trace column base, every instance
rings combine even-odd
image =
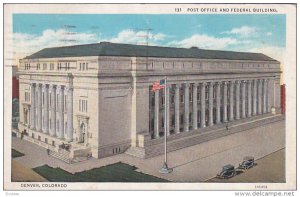
[[[170,169],[165,161],[163,165],[163,166],[159,171],[160,173],[165,174],[171,173],[173,170],[171,167]]]

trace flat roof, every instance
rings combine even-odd
[[[261,53],[239,52],[230,51],[214,50],[210,50],[200,49],[196,47],[186,48],[165,47],[157,46],[135,45],[129,44],[125,44],[106,42],[100,42],[91,44],[57,47],[49,48],[45,48],[31,55],[24,58],[25,59],[55,58],[72,57],[95,56],[111,56],[134,57],[146,57],[169,58],[185,58],[208,59],[238,60],[268,61],[280,63],[278,61],[267,56]]]

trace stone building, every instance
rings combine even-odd
[[[212,131],[218,126],[249,119],[271,116],[280,111],[280,63],[264,54],[199,49],[195,47],[189,48],[176,48],[152,46],[145,46],[102,42],[100,43],[52,48],[46,48],[21,60],[19,70],[20,112],[19,133],[24,139],[49,149],[52,154],[63,159],[75,160],[79,158],[92,156],[96,158],[100,158],[125,152],[132,155],[145,158],[161,154],[163,150],[163,144],[164,126],[167,130],[170,151],[193,145],[202,141],[192,141],[194,135],[198,135],[205,131]],[[167,96],[166,102],[161,91],[151,92],[152,83],[166,77],[168,81]],[[164,108],[165,102],[168,115],[167,125],[164,125]],[[187,136],[191,136],[187,141]]]

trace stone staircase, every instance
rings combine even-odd
[[[59,152],[54,151],[50,150],[49,155],[60,160],[65,162],[69,164],[73,163],[72,159],[70,157],[70,153],[64,150],[59,150]]]
[[[282,121],[286,118],[282,115],[274,116],[267,115],[263,117],[267,119],[257,119],[253,118],[254,122],[248,122],[250,121],[245,119],[232,123],[228,123],[229,129],[227,131],[224,125],[217,125],[212,128],[202,129],[204,131],[192,133],[187,133],[187,136],[182,136],[178,138],[168,139],[168,152],[176,151],[176,150],[195,145],[229,135],[250,129],[274,123],[278,121]],[[162,140],[158,143],[157,143],[144,147],[130,147],[125,153],[129,155],[141,158],[148,158],[156,156],[163,154],[164,148],[164,144]]]

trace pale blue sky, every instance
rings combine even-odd
[[[285,15],[253,15],[249,14],[239,15],[193,14],[187,15],[143,15],[131,14],[126,15],[122,14],[118,15],[74,14],[13,14],[13,23],[14,43],[22,48],[27,48],[27,50],[20,50],[16,52],[23,56],[46,47],[91,43],[95,42],[106,41],[135,44],[144,44],[146,32],[140,29],[151,28],[152,30],[149,36],[149,44],[154,45],[181,47],[188,47],[195,46],[205,49],[233,50],[238,51],[247,51],[269,53],[274,53],[273,57],[277,56],[285,49],[286,27],[286,19]]]

